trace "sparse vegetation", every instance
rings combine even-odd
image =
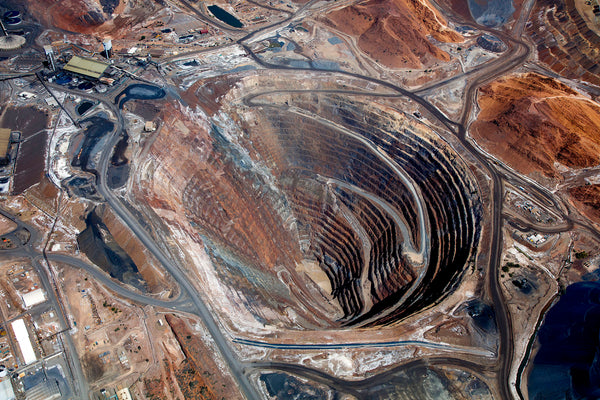
[[[508,273],[511,267],[512,268],[520,268],[521,266],[520,264],[512,262],[508,261],[510,262],[506,262],[504,266],[501,268],[503,272]]]
[[[585,251],[578,251],[580,252],[576,252],[575,255],[576,259],[581,260],[589,257],[589,253]]]

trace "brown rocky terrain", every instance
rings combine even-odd
[[[471,134],[479,144],[508,164],[525,174],[539,172],[549,177],[555,177],[559,175],[555,162],[574,168],[590,167],[599,164],[600,138],[600,106],[556,80],[530,73],[501,79],[482,88],[479,97],[480,114],[477,121],[472,125]]]
[[[574,201],[579,205],[578,209],[588,216],[597,221],[600,221],[600,187],[599,183],[594,185],[588,185],[570,188],[568,191]]]
[[[438,61],[450,61],[449,54],[435,46],[427,36],[441,42],[462,42],[462,36],[446,27],[443,17],[428,4],[419,0],[371,0],[366,2],[346,7],[329,13],[326,17],[326,21],[333,27],[358,38],[358,44],[361,50],[382,64],[392,68],[417,68],[430,65]]]
[[[172,366],[178,386],[185,399],[204,399],[208,400],[217,399],[234,399],[241,398],[234,381],[230,375],[222,372],[214,357],[214,352],[190,326],[196,322],[183,319],[171,314],[167,314],[166,319],[176,338],[186,358],[180,364]]]
[[[50,26],[72,32],[92,34],[105,34],[115,38],[131,35],[131,27],[143,21],[158,10],[156,1],[148,0],[136,0],[132,1],[118,0],[67,0],[59,2],[52,0],[27,0],[27,10],[44,25]]]

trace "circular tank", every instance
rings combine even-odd
[[[9,35],[5,36],[0,36],[0,51],[6,51],[15,50],[20,48],[26,43],[26,39],[24,37],[15,35]]]
[[[20,12],[16,10],[12,10],[4,13],[4,18],[15,18],[20,17]]]
[[[17,17],[13,18],[7,18],[5,22],[5,25],[9,27],[16,26],[20,24],[21,24],[22,21],[21,18]]]

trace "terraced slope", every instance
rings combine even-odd
[[[155,205],[182,207],[186,217],[202,237],[212,257],[218,277],[261,322],[282,323],[280,315],[293,315],[294,324],[304,328],[383,324],[393,323],[438,300],[451,290],[476,250],[479,237],[479,218],[481,211],[477,188],[469,170],[451,148],[425,126],[412,117],[366,101],[333,95],[295,95],[293,100],[274,99],[276,105],[251,107],[230,115],[217,112],[205,125],[207,130],[170,130],[156,140],[151,151],[161,168],[166,168],[173,179],[167,182],[153,178],[147,189]],[[184,141],[190,149],[174,151],[169,141]],[[185,178],[176,177],[175,170],[186,170]]]
[[[597,33],[590,29],[575,7],[574,0],[543,0],[537,2],[531,16],[527,31],[536,45],[539,59],[554,71],[568,78],[585,80],[596,85],[600,84],[600,37]]]

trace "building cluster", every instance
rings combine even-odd
[[[527,236],[527,240],[531,243],[537,246],[538,245],[542,244],[547,240],[548,236],[549,235],[542,235],[538,233],[537,233]]]
[[[112,64],[90,57],[85,57],[72,53],[77,46],[65,48],[58,43],[57,45],[47,45],[43,47],[46,55],[46,62],[48,69],[44,76],[49,82],[69,87],[71,89],[75,89],[89,91],[94,89],[100,93],[106,92],[107,88],[114,85],[117,81],[125,76],[127,71],[116,68],[110,68]],[[110,41],[103,42],[103,49],[102,53],[108,62],[112,54],[112,46]]]
[[[119,389],[110,391],[115,393],[111,395],[108,390],[104,389],[101,390],[101,395],[103,400],[106,399],[106,400],[110,399],[117,400],[132,400],[132,397],[130,391],[127,387]]]
[[[107,39],[102,42],[102,51],[97,51],[88,49],[73,43],[57,41],[44,47],[46,58],[45,63],[47,67],[41,75],[48,82],[64,86],[72,90],[80,90],[88,92],[95,91],[99,93],[105,93],[113,86],[118,86],[126,77],[132,77],[139,80],[143,80],[136,73],[138,69],[143,68],[150,64],[156,64],[152,61],[153,55],[150,51],[146,56],[137,56],[137,51],[122,53],[123,52],[114,53],[111,39]],[[158,57],[162,54],[153,54]]]
[[[57,356],[61,351],[61,346],[56,335],[61,329],[56,312],[48,302],[46,292],[42,289],[39,277],[31,265],[22,263],[6,266],[7,270],[3,271],[3,281],[0,287],[0,294],[5,300],[0,307],[0,315],[2,319],[0,326],[0,399],[20,399],[25,398],[34,400],[59,398],[68,393],[65,371],[67,367],[63,357]]]

